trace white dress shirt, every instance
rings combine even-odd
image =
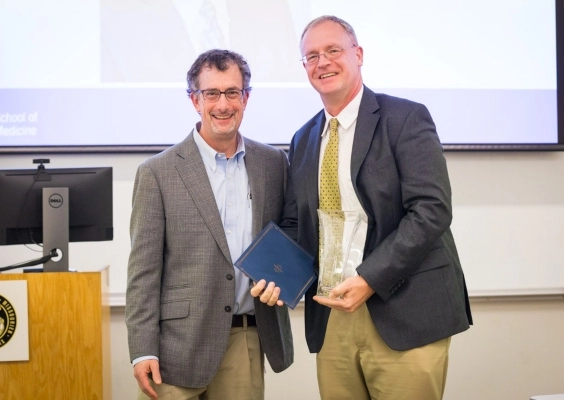
[[[357,266],[362,262],[363,253],[366,240],[367,228],[367,216],[360,202],[357,197],[352,184],[351,175],[351,160],[354,137],[360,104],[364,88],[362,87],[360,91],[350,103],[336,116],[332,116],[325,110],[326,120],[322,135],[320,152],[319,169],[318,174],[320,174],[323,157],[329,138],[329,122],[331,118],[337,118],[338,122],[339,145],[338,174],[340,194],[343,211],[356,211],[361,215],[362,219],[354,237],[352,241],[347,261],[347,263]],[[352,226],[345,224],[344,238]]]
[[[197,54],[215,48],[230,48],[229,32],[230,20],[227,10],[226,0],[172,0],[178,11],[178,12],[184,23],[191,42]]]

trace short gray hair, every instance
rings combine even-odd
[[[314,19],[307,24],[302,33],[300,41],[301,39],[302,41],[306,33],[309,29],[322,23],[326,21],[331,21],[336,23],[342,26],[347,33],[353,40],[353,44],[358,45],[358,41],[354,30],[352,26],[347,22],[342,19],[335,16],[329,15],[324,15]]]

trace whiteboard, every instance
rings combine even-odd
[[[471,295],[546,294],[564,294],[564,170],[564,153],[446,153],[453,192],[453,206],[454,218],[452,227],[468,286]]]

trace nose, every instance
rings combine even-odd
[[[216,106],[223,108],[227,107],[229,105],[229,101],[227,98],[225,93],[221,93],[218,100],[216,102]]]
[[[325,53],[321,53],[319,57],[318,64],[317,62],[318,67],[320,66],[324,66],[330,64],[330,60],[325,56]]]

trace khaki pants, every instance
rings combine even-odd
[[[437,400],[442,399],[445,386],[448,363],[449,338],[418,348],[405,351],[396,351],[389,348],[384,342],[375,328],[366,305],[353,313],[348,313],[332,310],[330,316],[323,346],[317,357],[317,369],[319,389],[323,400],[342,400],[346,399],[363,400],[373,399],[382,400]]]
[[[231,330],[228,347],[218,372],[208,386],[201,388],[188,388],[170,385],[163,383],[159,385],[151,384],[161,400],[264,400],[264,356],[261,349],[256,327],[238,327]],[[139,389],[138,400],[145,400],[149,398]]]

